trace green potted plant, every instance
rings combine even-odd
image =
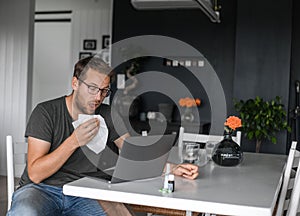
[[[251,140],[256,139],[256,152],[259,152],[262,144],[263,140],[268,140],[275,144],[277,143],[276,133],[283,130],[291,131],[291,129],[288,125],[286,118],[287,115],[285,109],[284,111],[284,106],[281,102],[281,98],[277,95],[276,98],[269,101],[265,101],[260,97],[257,96],[255,99],[249,99],[246,101],[241,100],[239,101],[234,101],[235,108],[239,113],[242,120],[242,130],[247,139]]]

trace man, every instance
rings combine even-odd
[[[121,118],[117,116],[114,120],[114,124],[118,124],[118,132],[122,132],[121,137],[115,130],[110,115],[110,107],[101,103],[110,93],[109,85],[112,74],[111,68],[106,65],[100,58],[94,57],[89,57],[76,62],[72,82],[72,86],[73,92],[69,95],[41,103],[36,107],[32,113],[26,128],[25,136],[28,137],[28,153],[27,166],[21,178],[20,187],[13,195],[12,205],[8,215],[76,215],[107,215],[97,200],[70,196],[65,196],[62,192],[62,186],[81,177],[75,173],[96,171],[96,166],[86,157],[86,152],[91,152],[86,146],[96,135],[100,127],[100,123],[97,118],[93,118],[84,122],[75,129],[71,123],[77,120],[79,114],[100,114],[105,120],[109,132],[108,141],[113,141],[118,148],[122,148],[124,139],[129,136],[124,125],[122,123]],[[197,177],[198,173],[198,167],[190,164],[183,164],[174,167],[174,174],[193,179]],[[113,211],[121,208],[111,207],[107,202],[103,202],[103,207],[110,210],[109,214],[113,214]],[[124,211],[128,210],[124,207]]]

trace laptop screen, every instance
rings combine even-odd
[[[129,181],[133,180],[149,178],[156,177],[161,175],[168,158],[170,150],[175,143],[176,139],[176,134],[169,135],[144,136],[128,137],[125,141],[116,164],[116,165],[111,182]]]

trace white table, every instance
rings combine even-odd
[[[280,155],[244,153],[244,161],[239,166],[233,167],[222,167],[210,162],[206,165],[200,168],[199,177],[195,180],[189,180],[179,177],[175,177],[175,192],[170,194],[162,194],[159,190],[163,185],[163,178],[159,177],[152,179],[130,182],[115,184],[109,184],[95,179],[87,178],[83,178],[68,184],[64,185],[63,190],[64,194],[125,203],[144,205],[190,211],[201,212],[206,212],[227,215],[264,216],[271,216],[274,208],[279,191],[283,172],[286,160],[286,156]]]

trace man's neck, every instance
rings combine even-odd
[[[68,111],[73,120],[77,120],[78,118],[78,112],[77,112],[75,107],[74,109],[73,98],[74,100],[73,95],[73,94],[71,94],[67,96],[66,99],[66,103]]]

